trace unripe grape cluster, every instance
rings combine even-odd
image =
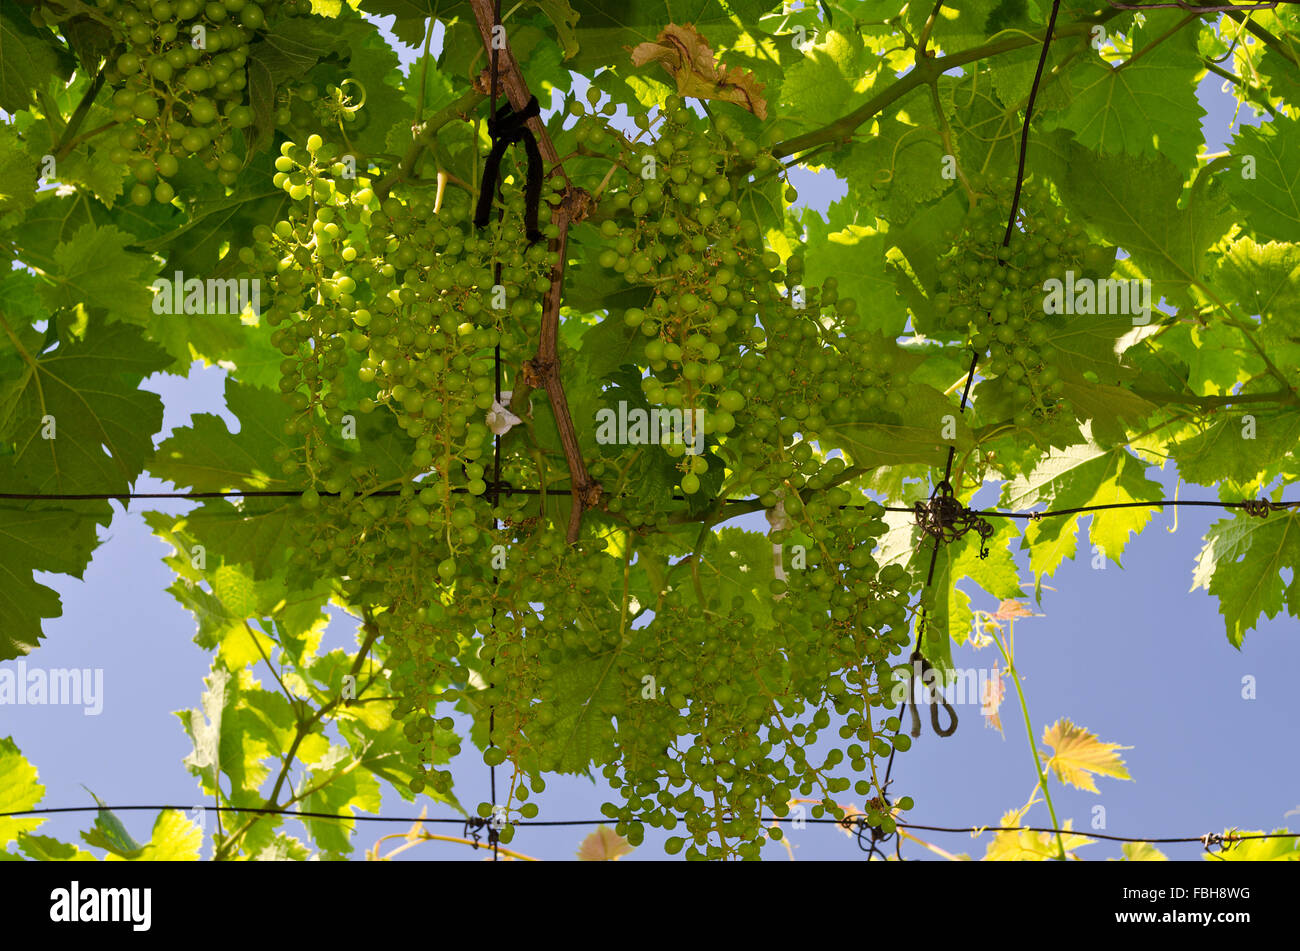
[[[884,802],[874,761],[910,746],[895,717],[872,718],[877,708],[892,707],[893,665],[890,661],[908,642],[907,609],[913,579],[898,565],[881,569],[870,553],[886,526],[873,502],[846,508],[848,491],[827,489],[802,509],[793,527],[772,535],[790,550],[797,540],[809,544],[807,567],[789,569],[787,582],[773,579],[766,595],[773,598],[771,624],[760,623],[754,612],[761,604],[738,594],[727,601],[711,595],[704,606],[689,589],[659,605],[654,622],[618,656],[626,701],[618,713],[617,753],[603,773],[624,800],[601,807],[631,843],[640,841],[646,825],[684,833],[668,838],[668,852],[694,859],[757,858],[764,842],[782,836],[764,818],[788,816],[794,796],[814,797],[813,817],[845,815],[836,798],[850,789],[865,799]],[[830,727],[833,716],[841,718],[840,739],[854,742],[822,753],[816,749],[820,733]],[[871,809],[867,822],[887,833],[896,822],[886,809]],[[649,676],[659,691],[653,697],[637,690]],[[844,766],[861,778],[855,782],[842,772]]]
[[[1067,270],[1079,277],[1109,274],[1115,250],[1091,243],[1082,227],[1069,220],[1041,186],[1031,181],[1025,184],[1009,247],[1002,247],[1014,181],[996,178],[980,184],[989,194],[971,210],[961,231],[949,234],[950,251],[937,262],[941,290],[934,298],[935,310],[953,330],[968,334],[975,351],[988,355],[979,361],[979,372],[986,378],[977,391],[982,411],[994,418],[1012,418],[1020,428],[1070,412],[1069,402],[1062,397],[1065,388],[1050,339],[1063,320],[1044,312],[1044,282],[1051,278],[1064,280]]]
[[[827,458],[818,442],[829,432],[874,412],[899,413],[907,403],[895,378],[897,348],[849,345],[858,309],[832,276],[806,291],[804,258],[764,251],[757,223],[746,218],[734,194],[750,171],[774,171],[773,161],[728,121],[707,134],[679,100],[671,102],[653,144],[636,144],[587,119],[580,139],[594,149],[616,141],[629,179],[604,204],[602,263],[646,291],[646,305],[616,315],[643,336],[648,403],[702,410],[735,492],[750,491],[790,519],[771,536],[786,554],[781,581],[765,553],[746,562],[722,529],[695,544],[746,584],[691,582],[698,558],[666,566],[661,590],[627,593],[634,536],[671,527],[666,512],[634,498],[612,498],[609,513],[589,512],[578,541],[569,543],[553,500],[494,492],[489,411],[534,349],[556,253],[525,238],[522,164],[507,158],[502,214],[476,230],[469,196],[422,181],[399,182],[389,193],[316,134],[282,144],[273,181],[287,196],[281,220],[258,227],[237,258],[271,288],[263,317],[280,352],[286,443],[274,456],[286,483],[304,487],[292,558],[302,578],[337,575],[344,600],[366,609],[383,642],[395,717],[424,762],[409,790],[448,793],[453,777],[443,766],[463,745],[445,704],[469,710],[487,765],[511,768],[502,799],[508,823],[534,817],[546,772],[602,768],[620,798],[602,810],[635,845],[649,826],[675,832],[668,849],[694,859],[756,858],[795,797],[814,797],[813,817],[844,815],[836,800],[850,790],[865,799],[873,828],[894,831],[875,763],[909,742],[889,715],[893,657],[906,646],[912,577],[872,555],[885,528],[880,507],[840,486],[852,476],[843,458]],[[539,461],[513,439],[502,451],[503,477],[517,486],[535,485]],[[694,496],[705,468],[674,446],[681,492]],[[611,542],[611,513],[637,530]],[[818,742],[837,716],[841,743]],[[603,464],[630,467],[638,447]],[[548,181],[542,218],[560,195]],[[658,173],[641,177],[649,157]]]
[[[823,467],[822,456],[813,447],[836,427],[865,421],[881,411],[901,412],[906,402],[894,379],[894,352],[888,343],[876,348],[848,344],[839,331],[856,325],[857,309],[853,298],[839,298],[837,278],[827,276],[820,288],[803,289],[804,265],[802,255],[794,254],[786,261],[786,271],[773,274],[787,285],[785,295],[766,295],[759,312],[767,334],[764,348],[746,351],[737,362],[738,402],[745,410],[737,416],[740,428],[723,450],[733,463],[739,485],[749,488],[767,509],[775,506],[782,492],[799,489]]]
[[[110,160],[129,170],[135,181],[127,193],[134,204],[169,203],[176,194],[170,179],[178,174],[181,162],[191,156],[199,158],[224,186],[234,185],[245,160],[235,145],[235,133],[252,125],[255,116],[246,96],[249,43],[272,20],[310,11],[310,3],[297,0],[96,0],[98,8],[112,19],[116,41],[124,48],[107,66],[113,119],[121,125]]]
[[[654,142],[626,141],[618,159],[627,172],[627,184],[601,206],[607,216],[598,227],[608,245],[599,255],[599,264],[622,274],[628,283],[651,290],[647,306],[626,309],[622,319],[646,338],[643,353],[651,372],[642,384],[649,403],[704,413],[705,431],[723,435],[735,428],[734,413],[740,406],[738,395],[724,384],[741,345],[763,339],[756,325],[755,287],[766,281],[771,263],[763,255],[759,225],[745,215],[735,195],[749,171],[769,172],[776,163],[726,117],[707,127],[676,97],[669,98]],[[678,446],[681,490],[688,495],[696,493],[708,463],[700,456],[686,457]],[[644,134],[652,125],[644,116],[638,121]]]
[[[526,497],[490,499],[492,434],[486,422],[496,397],[495,349],[500,348],[503,369],[514,370],[536,342],[539,302],[556,254],[523,238],[523,197],[507,196],[502,216],[480,232],[471,225],[468,199],[450,195],[438,209],[433,183],[400,187],[381,199],[370,180],[356,178],[333,146],[314,133],[302,144],[283,142],[273,178],[289,199],[283,220],[254,229],[254,243],[238,253],[252,276],[268,278],[272,291],[265,319],[275,329],[270,340],[283,354],[280,388],[291,411],[284,432],[302,443],[277,453],[285,478],[307,484],[300,502],[313,516],[296,524],[295,564],[304,572],[325,565],[341,577],[344,594],[360,603],[383,605],[376,620],[388,646],[392,683],[408,735],[431,765],[453,755],[459,742],[433,714],[449,682],[490,638],[515,629],[512,617],[533,615],[526,601],[516,608],[494,581],[493,546],[511,537],[492,528],[493,518],[518,524]],[[343,422],[361,426],[372,413],[388,418],[373,432],[390,434],[382,451],[340,438]],[[450,789],[449,772],[418,775],[411,788]],[[396,497],[375,494],[398,487]]]

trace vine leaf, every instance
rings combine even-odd
[[[984,857],[985,861],[1044,861],[1057,858],[1059,854],[1057,847],[1058,835],[1051,832],[1034,832],[1027,830],[996,832],[993,841],[989,843]],[[1068,859],[1077,848],[1097,841],[1071,831],[1072,821],[1067,819],[1063,825],[1060,842]],[[1017,826],[1034,801],[1032,800],[1019,810],[1012,810],[1003,815],[1000,826],[1007,827]]]
[[[906,409],[898,414],[887,410],[871,411],[870,418],[852,422],[828,424],[824,429],[828,444],[847,450],[855,465],[867,468],[913,462],[942,465],[947,453],[947,444],[939,442],[936,437],[945,428],[945,418],[949,416],[956,437],[953,441],[960,453],[973,446],[973,436],[955,403],[933,387],[923,383],[909,382],[897,388],[906,400]]]
[[[1152,301],[1162,296],[1177,303],[1190,303],[1189,286],[1203,282],[1212,274],[1206,253],[1237,221],[1221,187],[1214,187],[1209,165],[1199,173],[1190,191],[1184,195],[1184,177],[1177,167],[1162,155],[1141,158],[1125,155],[1098,155],[1073,143],[1067,147],[1069,174],[1060,179],[1062,193],[1072,213],[1094,225],[1104,238],[1130,252],[1132,260],[1153,283]]]
[[[28,22],[25,14],[11,17],[6,10],[0,10],[0,108],[12,114],[29,106],[33,101],[33,91],[44,87],[46,80],[54,73],[66,79],[73,61],[70,54],[45,42],[40,32]]]
[[[810,125],[830,123],[842,116],[844,103],[852,101],[870,87],[874,63],[865,49],[860,36],[855,32],[845,33],[832,28],[819,35],[815,44],[805,50],[802,57],[788,68],[780,90],[780,102],[790,107],[784,113]]]
[[[98,796],[91,791],[91,795],[99,806],[93,828],[88,832],[84,832],[80,835],[87,844],[105,849],[112,855],[124,859],[135,859],[141,857],[145,847],[134,840],[116,814],[106,808]]]
[[[1065,719],[1060,719],[1053,725],[1045,728],[1042,742],[1054,751],[1045,763],[1061,781],[1090,792],[1098,793],[1092,774],[1109,776],[1119,779],[1131,779],[1117,750],[1132,748],[1100,741],[1097,736]]]
[[[1231,145],[1231,152],[1235,160],[1222,177],[1235,203],[1243,212],[1247,224],[1261,237],[1287,241],[1300,241],[1300,120],[1279,115],[1261,127],[1241,125]],[[1254,177],[1247,177],[1242,163],[1248,156],[1254,160]]]
[[[1247,631],[1256,627],[1261,615],[1274,618],[1284,607],[1294,617],[1300,609],[1300,516],[1293,512],[1273,513],[1264,519],[1240,513],[1214,523],[1205,536],[1205,544],[1198,557],[1192,590],[1203,588],[1220,599],[1220,612],[1225,619],[1229,641],[1239,649]],[[1293,574],[1289,585],[1285,585],[1280,572],[1289,568]]]
[[[141,846],[137,854],[129,856],[111,853],[104,858],[108,861],[128,860],[146,862],[179,861],[198,861],[204,834],[200,825],[190,820],[177,810],[162,810],[155,821],[149,842]]]
[[[76,231],[68,241],[59,243],[54,252],[55,272],[51,284],[42,288],[42,297],[51,309],[73,308],[79,305],[103,308],[119,320],[141,324],[152,315],[153,296],[148,286],[157,271],[157,264],[151,257],[126,250],[127,244],[133,241],[133,236],[111,225],[100,226],[86,224]]]
[[[584,838],[576,854],[580,861],[615,861],[634,850],[627,840],[602,823]]]
[[[38,355],[19,378],[0,386],[0,428],[16,446],[10,461],[37,491],[55,493],[124,493],[143,468],[153,450],[152,436],[162,425],[162,402],[156,394],[139,389],[142,379],[171,362],[160,349],[146,340],[139,329],[121,324],[93,323],[84,338]],[[47,434],[46,417],[53,417],[54,439]]]
[[[1123,447],[1106,448],[1089,441],[1044,455],[1030,474],[1019,476],[1003,488],[999,507],[1020,511],[1043,503],[1049,508],[1071,508],[1116,503],[1136,502],[1161,496],[1160,486],[1144,474],[1145,464]],[[1074,559],[1076,533],[1083,513],[1076,513],[1027,524],[1021,547],[1030,549],[1030,562],[1039,589],[1043,576],[1053,574],[1065,558]],[[1156,507],[1134,507],[1091,512],[1090,539],[1105,557],[1118,563],[1131,533],[1142,531]]]
[[[639,44],[632,52],[632,63],[638,67],[656,61],[676,80],[678,94],[685,97],[726,101],[738,105],[762,119],[767,117],[767,103],[763,95],[763,84],[757,82],[751,74],[738,67],[728,68],[715,62],[714,54],[707,41],[693,26],[670,24],[661,31],[656,41]]]
[[[0,521],[0,660],[8,660],[30,652],[40,643],[42,619],[59,617],[62,612],[60,596],[54,591],[35,581],[33,571],[54,571],[81,578],[97,542],[96,523],[106,523],[109,505],[95,502],[96,511],[104,511],[104,517],[93,517],[83,513],[51,508],[9,509]],[[4,681],[0,680],[0,696],[6,691]]]
[[[1070,72],[1075,95],[1061,122],[1083,146],[1097,151],[1142,156],[1165,155],[1182,171],[1193,169],[1203,136],[1198,125],[1187,120],[1206,115],[1197,100],[1195,78],[1200,67],[1196,30],[1180,30],[1137,60],[1118,69],[1096,56],[1088,56]],[[1138,52],[1154,38],[1159,37],[1183,13],[1162,11],[1150,14],[1145,25],[1133,33],[1133,49]]]
[[[1168,857],[1153,845],[1147,842],[1124,842],[1121,847],[1125,860],[1130,861],[1168,861]]]
[[[292,412],[270,392],[227,379],[225,390],[227,408],[241,422],[238,434],[232,434],[222,417],[212,414],[195,414],[190,426],[177,428],[158,448],[151,470],[154,475],[195,491],[259,490],[281,487],[285,484],[273,456],[278,448],[289,446],[282,428]]]
[[[621,678],[615,669],[617,655],[612,651],[582,659],[566,659],[551,682],[557,717],[553,726],[543,740],[543,750],[556,756],[555,771],[565,773],[586,773],[590,765],[600,765],[607,761],[613,748],[614,728],[609,716],[601,712],[600,707],[608,701],[621,698]]]
[[[11,737],[0,738],[0,813],[34,809],[44,796],[45,789],[39,782],[36,768],[27,761]],[[28,817],[0,817],[0,849],[6,848],[8,844],[44,822],[42,816]]]
[[[1244,861],[1300,861],[1300,837],[1292,836],[1267,839],[1244,840],[1233,844],[1231,848],[1221,852],[1206,853],[1204,859],[1209,860]],[[1223,835],[1263,835],[1263,830],[1246,831],[1234,830],[1225,830]],[[1289,830],[1285,828],[1272,830],[1276,834],[1285,835]]]
[[[563,51],[565,59],[570,59],[578,53],[579,43],[575,29],[580,19],[578,12],[573,9],[567,0],[534,0],[535,3],[552,23]]]
[[[379,784],[374,774],[356,767],[347,747],[334,746],[320,762],[309,769],[304,784],[313,791],[303,799],[303,811],[320,812],[349,817],[358,809],[372,813],[378,813],[382,804]],[[306,819],[306,823],[319,848],[334,856],[342,856],[351,850],[350,836],[354,828],[353,824],[329,819]]]

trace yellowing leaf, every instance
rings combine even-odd
[[[577,853],[578,859],[582,861],[613,861],[632,851],[632,846],[621,836],[603,824],[599,826],[584,839]]]
[[[1280,835],[1276,838],[1258,839],[1248,839],[1233,843],[1227,850],[1221,851],[1216,845],[1211,852],[1204,853],[1205,860],[1249,861],[1300,861],[1300,836]],[[1225,830],[1224,836],[1233,835],[1239,836],[1262,835],[1262,830],[1251,831]],[[1289,830],[1283,829],[1274,830],[1275,833],[1285,833]]]
[[[989,844],[983,861],[1043,861],[1059,857],[1056,834],[1051,832],[1035,832],[1027,830],[997,832]],[[1070,831],[1070,820],[1063,825],[1061,844],[1069,858],[1073,850],[1096,841]],[[1022,809],[1010,811],[1003,816],[1000,825],[1004,827],[1018,826],[1025,813],[1036,800],[1032,798]]]
[[[1065,719],[1061,719],[1044,731],[1043,742],[1055,751],[1046,763],[1062,781],[1094,793],[1098,790],[1090,774],[1108,775],[1120,779],[1131,779],[1115,750],[1133,748],[1110,743],[1103,743],[1093,734]]]
[[[708,42],[689,24],[684,26],[670,24],[659,34],[657,41],[641,43],[632,50],[632,63],[637,66],[658,61],[676,81],[678,93],[683,96],[720,100],[735,103],[761,119],[767,116],[767,105],[762,93],[764,86],[750,73],[737,67],[728,68],[717,63]]]
[[[1127,842],[1121,845],[1125,860],[1132,861],[1168,861],[1168,857],[1150,843],[1144,842]]]

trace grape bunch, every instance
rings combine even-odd
[[[689,586],[657,606],[655,620],[619,654],[623,702],[617,713],[616,753],[604,767],[604,775],[624,801],[604,804],[602,811],[633,844],[641,840],[646,825],[682,833],[667,840],[670,855],[684,850],[689,859],[758,858],[763,844],[782,835],[764,822],[766,816],[786,817],[794,796],[814,797],[813,817],[845,815],[835,798],[851,788],[860,796],[884,802],[874,762],[910,745],[896,717],[877,717],[879,708],[893,706],[893,657],[908,644],[907,605],[912,594],[913,580],[900,566],[879,567],[871,553],[884,530],[883,510],[871,503],[840,509],[851,497],[847,491],[824,487],[799,512],[793,526],[772,536],[786,543],[809,542],[807,566],[789,569],[788,581],[773,580],[754,597],[708,595],[706,605]],[[867,822],[887,833],[896,823],[887,809],[871,809]],[[838,735],[850,745],[817,743],[836,715],[843,721]],[[781,597],[770,604],[771,623],[759,621],[760,599]],[[650,679],[658,694],[637,692]],[[859,777],[855,783],[842,767]]]
[[[612,733],[609,717],[622,715],[631,687],[621,666],[605,659],[620,642],[618,620],[620,608],[609,596],[621,566],[604,551],[605,540],[589,535],[570,546],[563,532],[519,511],[522,500],[503,501],[496,513],[505,524],[493,537],[500,545],[501,561],[458,576],[455,604],[437,604],[406,630],[396,648],[394,686],[404,697],[396,715],[407,718],[407,736],[421,742],[437,742],[440,735],[435,710],[439,703],[464,701],[475,717],[475,734],[489,740],[482,758],[490,767],[510,762],[514,768],[503,806],[507,819],[535,817],[538,806],[524,801],[545,789],[544,772],[575,768],[575,712],[582,704],[568,678],[581,667],[599,674],[600,703],[593,703],[587,728]],[[430,673],[431,659],[448,655],[461,660],[453,673],[457,686],[442,690]],[[484,801],[478,808],[479,816],[489,817],[493,805]],[[509,841],[513,828],[502,830],[502,841]],[[412,790],[424,788],[418,776]]]
[[[499,589],[493,551],[512,540],[509,526],[523,523],[526,497],[492,499],[489,488],[492,436],[486,420],[496,398],[495,349],[500,348],[503,370],[519,366],[537,336],[540,302],[556,255],[523,237],[523,196],[507,197],[503,216],[481,232],[473,229],[468,198],[449,194],[437,211],[432,183],[403,184],[381,200],[369,179],[354,179],[335,146],[312,133],[303,144],[284,142],[273,181],[289,198],[283,220],[253,229],[253,243],[237,254],[252,276],[269,281],[271,341],[282,353],[280,388],[290,411],[284,433],[300,442],[277,453],[285,478],[305,484],[300,504],[314,516],[297,524],[294,562],[304,573],[328,565],[353,603],[383,605],[375,619],[388,646],[393,688],[409,740],[421,746],[426,763],[441,762],[458,748],[456,738],[434,714],[443,690],[464,672],[490,635],[514,629],[512,618],[532,616],[527,602],[507,603]],[[450,789],[449,772],[417,776],[412,788]],[[365,429],[366,453],[342,433],[345,419]]]
[[[651,404],[679,408],[685,413],[704,412],[704,431],[724,435],[734,429],[734,412],[740,408],[739,396],[724,383],[742,345],[762,341],[764,332],[756,324],[756,288],[765,282],[779,257],[762,253],[759,224],[746,217],[734,193],[751,169],[763,174],[777,163],[725,116],[707,127],[676,97],[669,98],[654,142],[624,141],[619,161],[627,173],[626,184],[603,203],[600,235],[609,243],[597,259],[602,266],[622,274],[628,283],[650,291],[646,306],[626,309],[622,319],[645,337],[644,356],[651,372],[643,382],[644,395]],[[697,492],[708,461],[697,455],[685,460],[682,446],[668,447],[679,462],[681,490],[688,496]],[[599,126],[582,135],[586,142],[606,134]],[[643,134],[651,130],[651,121],[638,117]],[[581,104],[573,103],[571,113],[582,114]]]
[[[802,292],[800,300],[791,300],[804,279],[802,256],[793,254],[787,261],[785,274],[776,273],[787,285],[787,294],[769,296],[760,306],[761,321],[767,333],[765,346],[744,352],[737,365],[738,428],[721,450],[732,464],[739,485],[748,487],[769,510],[777,504],[780,494],[799,489],[824,466],[818,442],[836,427],[862,421],[877,411],[901,412],[907,404],[900,387],[895,385],[895,348],[882,338],[879,346],[847,345],[840,331],[851,325],[857,313],[853,298],[839,298],[837,278],[827,277],[821,287]]]
[[[129,170],[135,181],[128,194],[133,204],[169,203],[176,194],[170,179],[177,175],[183,160],[194,155],[227,187],[234,184],[245,160],[235,146],[234,132],[251,126],[254,120],[253,108],[246,102],[246,68],[251,40],[277,18],[311,12],[308,0],[135,0],[96,0],[100,11],[112,18],[115,40],[125,48],[107,68],[113,119],[122,126],[109,158],[115,164]]]
[[[961,232],[949,234],[951,250],[937,262],[941,291],[934,297],[934,308],[951,329],[967,334],[974,349],[989,357],[980,361],[980,371],[986,377],[977,394],[990,418],[1010,418],[1021,428],[1070,413],[1070,405],[1062,396],[1065,384],[1055,363],[1050,338],[1064,324],[1060,317],[1044,313],[1045,282],[1050,279],[1064,280],[1068,271],[1087,277],[1109,274],[1116,251],[1090,242],[1082,226],[1069,221],[1040,184],[1026,182],[1009,247],[1002,246],[1014,182],[995,178],[980,186],[989,194],[970,211]]]

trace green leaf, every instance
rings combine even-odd
[[[1284,606],[1290,615],[1300,618],[1300,514],[1289,511],[1258,518],[1238,511],[1232,517],[1214,522],[1205,536],[1205,543],[1197,559],[1192,591],[1202,587],[1220,600],[1220,613],[1224,616],[1229,641],[1239,649],[1247,631],[1256,628],[1261,616],[1275,618]],[[1292,580],[1286,585],[1281,576],[1283,569],[1292,572]]]
[[[551,22],[555,29],[566,59],[577,55],[579,45],[575,28],[579,20],[579,14],[572,8],[567,0],[533,0]]]
[[[1183,175],[1167,160],[1160,156],[1140,159],[1128,156],[1098,156],[1074,145],[1068,152],[1070,175],[1058,184],[1072,213],[1093,224],[1107,240],[1127,250],[1138,267],[1153,281],[1152,302],[1163,296],[1178,302],[1190,301],[1189,286],[1204,283],[1212,272],[1206,253],[1236,221],[1221,188],[1204,169],[1188,193],[1184,196]]]
[[[318,16],[285,17],[272,28],[262,33],[259,39],[249,46],[249,58],[257,61],[267,70],[273,83],[278,86],[290,80],[298,80],[323,58],[331,53],[342,54],[347,51],[347,44],[340,34],[340,24],[330,19]]]
[[[373,24],[364,20],[355,20],[345,23],[334,23],[333,30],[351,51],[347,75],[366,90],[365,102],[357,113],[348,137],[363,152],[383,152],[387,147],[387,135],[396,125],[409,128],[414,115],[396,89],[401,80],[398,56],[379,35]],[[356,93],[352,87],[342,87],[345,94]]]
[[[1093,54],[1085,54],[1070,73],[1074,96],[1061,121],[1081,145],[1096,151],[1144,157],[1166,156],[1181,172],[1194,168],[1203,137],[1198,119],[1206,114],[1196,97],[1196,80],[1201,72],[1196,30],[1182,29],[1130,63],[1117,68]],[[1148,14],[1146,23],[1132,34],[1133,49],[1140,52],[1185,15],[1179,11],[1158,11]]]
[[[1135,502],[1163,497],[1160,486],[1144,475],[1145,465],[1123,447],[1107,448],[1090,441],[1046,454],[1028,476],[1020,476],[1003,488],[998,507],[1021,511],[1041,506],[1052,510],[1115,503]],[[1021,548],[1030,550],[1030,564],[1040,587],[1043,576],[1053,574],[1065,558],[1074,559],[1076,533],[1082,514],[1076,513],[1027,523]],[[1090,539],[1104,557],[1118,563],[1131,533],[1141,532],[1156,508],[1137,506],[1091,512]]]
[[[288,556],[288,546],[295,540],[294,524],[301,516],[302,510],[296,498],[278,499],[258,498],[239,506],[224,500],[208,500],[188,517],[188,527],[209,552],[214,553],[226,563],[252,565],[255,580],[269,579]]]
[[[544,759],[549,758],[555,772],[586,774],[592,765],[598,766],[608,761],[613,751],[614,729],[610,716],[601,712],[601,704],[622,697],[623,686],[617,665],[618,650],[593,655],[570,654],[557,666],[555,675],[544,687],[541,696],[555,706],[556,719],[543,736],[533,737]]]
[[[956,557],[951,544],[940,544],[938,554],[934,555],[934,542],[930,540],[919,548],[913,563],[913,571],[928,576],[930,557],[935,556],[935,570],[932,583],[924,590],[922,600],[925,607],[925,636],[921,645],[922,652],[930,663],[946,673],[952,667],[951,642],[964,643],[971,633],[974,617],[968,594],[956,586],[952,567]]]
[[[80,834],[87,844],[107,850],[111,855],[126,859],[140,858],[145,848],[133,839],[119,818],[110,810],[104,807],[103,802],[91,791],[92,796],[100,807],[96,814],[96,818],[91,831]]]
[[[116,319],[138,324],[150,320],[154,298],[149,286],[157,271],[157,264],[148,256],[124,250],[133,236],[110,225],[99,227],[88,224],[78,230],[69,241],[59,243],[54,253],[55,270],[46,275],[52,283],[42,289],[42,297],[51,309],[82,306],[103,308]]]
[[[851,102],[871,87],[874,70],[878,63],[869,60],[861,38],[856,32],[844,33],[834,29],[820,31],[817,39],[785,73],[784,81],[780,89],[780,103],[787,107],[785,112],[807,126],[821,126],[840,118],[846,111],[845,104]]]
[[[24,149],[21,141],[11,124],[0,124],[0,227],[5,227],[23,214],[35,201],[34,187],[38,174],[38,164],[35,158]]]
[[[132,326],[91,322],[84,338],[35,356],[20,378],[0,388],[0,428],[16,446],[11,462],[37,491],[48,493],[119,493],[127,490],[153,452],[152,435],[162,426],[162,403],[157,395],[138,388],[144,377],[168,365],[167,357]]]
[[[567,65],[573,70],[586,71],[598,66],[621,65],[629,62],[627,50],[642,42],[653,41],[667,24],[692,24],[707,38],[714,49],[739,34],[738,23],[754,23],[770,6],[763,0],[730,0],[724,5],[713,0],[623,0],[616,4],[595,0],[570,0],[571,7],[578,15],[577,35],[580,51]]]
[[[304,780],[305,788],[313,790],[302,800],[304,811],[324,813],[347,817],[353,816],[355,809],[377,814],[381,806],[381,797],[378,782],[372,773],[356,768],[357,764],[343,747],[332,747],[329,754],[320,763],[308,770]],[[351,851],[352,824],[330,819],[305,819],[305,823],[316,845],[331,857],[340,857]]]
[[[471,25],[474,21],[472,9],[467,0],[366,0],[365,9],[368,15],[380,17],[391,15],[396,17],[391,29],[400,41],[408,47],[422,47],[426,22],[430,17],[447,22],[458,16],[468,19]]]
[[[944,464],[950,443],[962,452],[973,445],[973,437],[955,403],[932,386],[910,382],[896,387],[906,399],[908,408],[898,413],[882,409],[863,412],[869,418],[847,423],[826,425],[823,435],[827,445],[841,448],[851,456],[854,465],[868,468],[909,463]],[[941,438],[949,424],[956,438],[949,442]]]
[[[34,809],[44,796],[45,788],[39,784],[37,770],[24,758],[11,736],[0,739],[0,812],[12,812]],[[4,847],[43,823],[45,818],[37,817],[0,817],[0,847]]]
[[[1249,839],[1233,843],[1231,847],[1222,851],[1206,852],[1203,858],[1208,861],[1300,861],[1300,835],[1287,835],[1288,830],[1284,828],[1272,830],[1279,837],[1264,839]],[[1223,836],[1236,835],[1242,836],[1263,834],[1263,830],[1244,831],[1234,830],[1224,830]]]
[[[1283,471],[1297,471],[1296,449],[1300,444],[1300,412],[1291,411],[1273,412],[1258,410],[1253,412],[1221,416],[1213,419],[1203,431],[1173,445],[1172,454],[1180,476],[1188,481],[1209,486],[1226,479],[1245,492],[1262,487]]]
[[[817,212],[809,212],[804,219],[807,229],[806,245],[819,248],[818,253],[806,256],[806,282],[809,287],[818,287],[828,277],[836,277],[840,301],[852,297],[857,303],[858,327],[892,337],[901,336],[908,319],[905,303],[896,291],[894,274],[887,270],[886,254],[892,242],[887,234],[875,233],[873,229],[850,223],[834,231],[830,229],[849,214],[848,201],[831,204],[826,223]]]
[[[80,578],[98,541],[96,524],[107,524],[112,512],[107,502],[77,503],[84,507],[93,507],[97,515],[65,509],[47,508],[48,503],[32,502],[21,508],[7,507],[0,511],[0,660],[11,659],[33,651],[41,639],[41,619],[61,617],[61,602],[57,593],[34,580],[34,571],[60,572]],[[6,471],[9,465],[0,465],[0,472]]]
[[[151,470],[152,475],[198,491],[259,490],[282,488],[286,483],[274,458],[276,449],[292,447],[282,428],[292,412],[277,393],[227,379],[225,389],[227,409],[240,420],[239,433],[231,434],[221,417],[211,414],[195,414],[189,427],[179,427],[159,445]]]
[[[69,75],[71,56],[48,41],[54,36],[46,30],[38,30],[28,22],[26,13],[11,6],[5,10],[0,10],[0,108],[11,114],[26,108],[34,102],[34,94],[53,74],[65,78]]]
[[[98,861],[97,856],[74,845],[51,837],[34,835],[23,833],[18,836],[18,847],[25,855],[37,861]]]
[[[138,861],[156,862],[175,861],[198,861],[203,835],[201,827],[188,819],[181,812],[174,810],[163,810],[159,814],[153,827],[150,841],[142,847],[137,855],[131,856],[108,855],[105,860],[112,861],[127,858]]]
[[[1235,204],[1244,214],[1246,224],[1261,238],[1300,242],[1300,120],[1279,115],[1257,127],[1241,125],[1230,147],[1233,160],[1223,173],[1222,179]]]

